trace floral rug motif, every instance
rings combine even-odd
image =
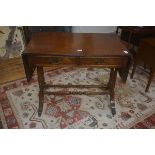
[[[0,116],[4,128],[25,128],[29,129],[36,128],[46,128],[61,129],[65,128],[80,129],[87,128],[85,129],[106,128],[110,129],[129,128],[133,128],[138,123],[142,121],[155,113],[155,81],[152,82],[149,92],[147,93],[144,92],[147,81],[148,75],[141,70],[142,69],[137,68],[136,72],[133,79],[128,78],[126,84],[122,83],[122,82],[118,74],[117,79],[115,91],[115,100],[116,114],[113,118],[109,106],[110,100],[109,95],[69,95],[63,96],[45,95],[44,100],[44,106],[42,115],[39,118],[37,113],[38,103],[38,85],[37,78],[35,75],[29,84],[26,79],[22,79],[5,84],[0,86]],[[89,68],[69,68],[63,68],[45,73],[45,78],[47,83],[56,84],[102,84],[107,83],[109,76],[109,69]],[[76,88],[68,88],[62,89],[54,88],[50,88],[49,91],[65,91],[69,90],[80,91]],[[88,91],[102,91],[96,88],[92,88]],[[87,91],[88,89],[84,88],[81,90]],[[151,128],[155,128],[152,125]]]

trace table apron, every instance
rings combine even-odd
[[[33,66],[41,66],[45,67],[54,66],[71,66],[88,67],[99,67],[116,68],[120,68],[126,66],[128,59],[127,57],[105,57],[101,58],[97,57],[88,58],[82,57],[72,57],[68,58],[64,57],[55,57],[39,56],[35,56],[33,57],[29,57],[30,64]]]

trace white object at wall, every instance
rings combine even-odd
[[[22,38],[21,33],[18,27],[16,26],[0,26],[0,59],[6,59],[10,58],[19,57],[23,51],[24,49],[24,44]]]
[[[117,26],[73,26],[72,28],[72,32],[77,33],[115,33],[117,28]]]

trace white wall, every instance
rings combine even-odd
[[[117,26],[73,26],[72,31],[75,33],[114,33],[116,30]]]

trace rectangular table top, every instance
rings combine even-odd
[[[56,55],[61,56],[65,55],[70,56],[87,56],[91,57],[98,56],[126,56],[130,53],[126,53],[123,51],[128,51],[126,47],[121,41],[119,37],[115,34],[111,34],[87,33],[75,33],[55,32],[41,32],[33,35],[29,43],[24,52],[24,54],[31,54]]]
[[[146,44],[151,47],[153,47],[155,50],[155,37],[151,38],[146,38],[141,40],[142,45],[143,44]]]

